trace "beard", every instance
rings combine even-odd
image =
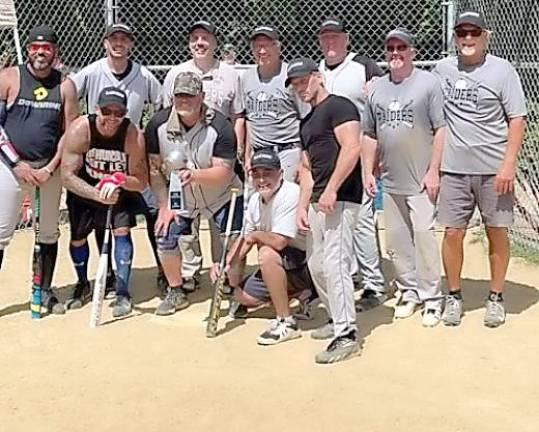
[[[34,70],[39,71],[45,70],[51,66],[53,62],[53,59],[49,60],[43,57],[38,56],[30,60],[31,65]]]
[[[188,117],[194,115],[196,111],[192,108],[188,108],[190,109],[176,109],[177,114],[180,116],[184,117]]]

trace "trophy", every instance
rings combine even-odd
[[[170,173],[169,194],[169,209],[176,211],[179,213],[185,213],[187,210],[185,206],[183,186],[179,175],[179,171],[187,167],[187,158],[184,152],[176,149],[170,152],[164,161],[166,171]]]

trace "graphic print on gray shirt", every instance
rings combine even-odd
[[[378,140],[378,147],[381,156],[383,184],[386,192],[407,195],[413,195],[421,193],[421,182],[428,169],[432,154],[433,137],[435,130],[445,125],[443,110],[443,94],[438,81],[431,73],[414,68],[411,75],[400,83],[392,82],[388,74],[377,81],[366,103],[362,124],[365,133]]]
[[[282,62],[280,73],[268,80],[260,80],[257,68],[247,70],[242,77],[242,87],[246,118],[248,125],[249,137],[253,149],[258,149],[270,146],[278,146],[299,145],[299,120],[310,111],[310,107],[297,99],[292,90],[285,87],[287,63]]]
[[[457,57],[450,57],[439,62],[433,72],[440,80],[445,98],[444,108],[448,129],[446,135],[442,164],[442,171],[453,173],[495,175],[505,154],[507,145],[508,119],[525,116],[526,112],[525,99],[520,79],[516,71],[509,62],[501,58],[488,54],[483,63],[472,67],[466,67],[458,63]]]

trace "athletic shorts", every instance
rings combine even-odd
[[[81,199],[68,192],[66,203],[68,208],[71,231],[71,240],[75,241],[85,239],[94,230],[104,230],[106,223],[106,217],[108,206],[99,203]],[[112,217],[112,229],[126,227],[134,227],[136,223],[135,213],[130,210],[132,203],[130,195],[122,192],[119,199],[113,208]]]
[[[192,229],[193,219],[180,216],[179,215],[178,222],[174,219],[170,224],[166,234],[160,234],[156,237],[159,250],[171,250],[176,248],[179,240],[180,236],[192,235]],[[228,202],[213,214],[212,218],[219,230],[221,234],[225,234],[229,210],[230,202]],[[231,231],[234,233],[238,233],[242,230],[243,214],[243,197],[239,196],[236,201]]]
[[[295,248],[287,247],[281,251],[281,256],[283,260],[283,264],[287,277],[287,288],[289,297],[293,297],[299,294],[305,290],[315,290],[307,265],[305,252]],[[263,280],[261,270],[259,269],[244,280],[242,288],[245,293],[254,298],[262,302],[267,302],[271,300],[269,291]]]
[[[513,193],[499,194],[494,191],[494,185],[495,175],[470,175],[464,174],[442,173],[441,179],[438,214],[438,221],[443,227],[460,228],[465,228],[472,216],[476,206],[478,207],[484,224],[488,227],[510,227],[513,222],[513,205],[514,197]]]

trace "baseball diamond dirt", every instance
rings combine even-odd
[[[376,431],[453,432],[502,431],[535,432],[539,430],[539,339],[538,334],[539,312],[539,268],[512,258],[507,279],[506,305],[508,312],[507,323],[496,330],[483,327],[483,302],[488,290],[488,258],[483,245],[471,242],[468,234],[464,272],[465,317],[459,327],[422,328],[420,314],[393,323],[393,298],[384,305],[359,316],[363,355],[333,366],[316,366],[313,356],[326,345],[309,338],[310,331],[323,322],[324,312],[318,309],[315,321],[301,322],[304,337],[272,347],[257,346],[256,337],[267,325],[270,309],[255,310],[246,321],[223,318],[218,324],[223,331],[214,339],[206,339],[204,318],[209,310],[210,288],[206,271],[203,288],[192,295],[192,306],[167,318],[153,315],[159,300],[156,296],[154,261],[142,226],[134,230],[135,253],[132,283],[134,314],[113,321],[107,299],[101,326],[94,330],[87,327],[91,304],[62,316],[51,316],[31,321],[29,303],[33,233],[29,230],[18,232],[8,250],[0,278],[0,431],[8,431],[178,431]],[[60,241],[59,264],[54,282],[64,299],[76,279],[67,250],[69,234],[64,227]],[[95,271],[98,255],[92,238],[91,275]],[[203,231],[205,257],[209,257],[208,231]]]

